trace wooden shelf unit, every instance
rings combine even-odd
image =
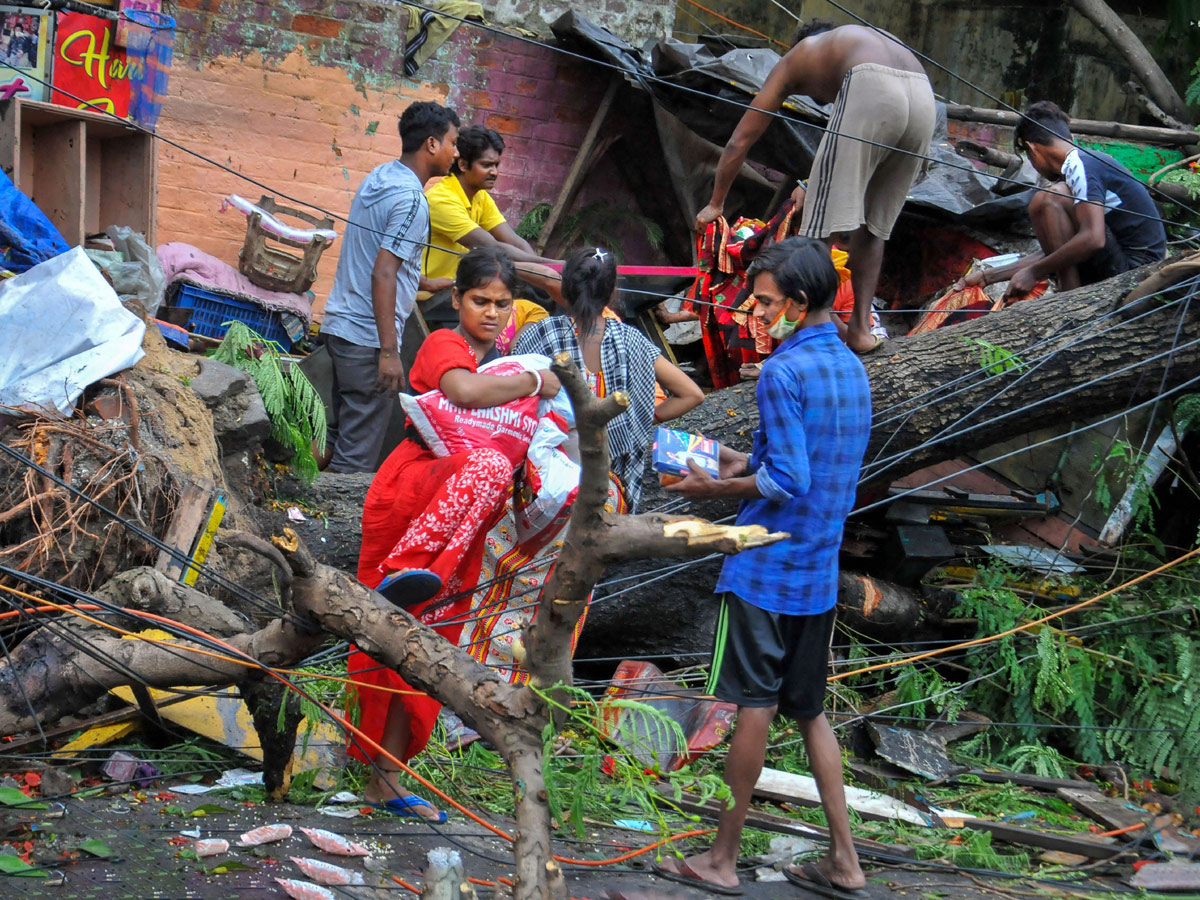
[[[0,104],[0,165],[12,180],[49,218],[71,246],[81,245],[88,235],[101,232],[111,225],[126,225],[145,235],[148,243],[155,247],[157,164],[156,146],[153,136],[100,113],[18,98]]]

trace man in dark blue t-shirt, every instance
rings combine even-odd
[[[1028,208],[1042,253],[1025,258],[1009,267],[984,274],[990,283],[1010,277],[1009,295],[1029,292],[1039,280],[1055,275],[1060,291],[1094,283],[1165,257],[1167,235],[1149,191],[1123,165],[1104,153],[1075,147],[1066,114],[1053,102],[1043,101],[1032,104],[1014,129],[1014,143],[1018,151],[1026,154],[1039,174],[1053,182],[1048,189],[1036,192]],[[966,283],[977,283],[983,279],[977,275]]]

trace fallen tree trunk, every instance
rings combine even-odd
[[[512,895],[519,900],[567,900],[566,882],[552,851],[547,785],[542,772],[543,728],[553,719],[546,696],[558,694],[572,681],[570,641],[598,576],[609,561],[649,555],[689,556],[734,552],[783,539],[759,527],[716,526],[687,517],[609,515],[604,512],[609,464],[604,428],[629,402],[621,392],[599,401],[565,354],[555,360],[554,369],[572,398],[583,454],[581,483],[557,564],[540,597],[536,618],[524,629],[525,667],[531,674],[530,685],[516,685],[338,569],[316,563],[302,541],[290,530],[270,543],[249,534],[225,535],[225,545],[255,552],[274,566],[281,589],[281,616],[257,630],[215,600],[149,569],[123,573],[104,587],[95,621],[67,618],[36,630],[0,663],[0,735],[51,722],[121,684],[161,686],[223,684],[260,676],[283,678],[266,669],[290,666],[313,651],[327,633],[343,637],[401,673],[405,680],[450,707],[498,749],[511,770],[518,829],[514,841],[517,875]],[[282,699],[275,690],[251,690],[261,697],[254,718],[256,727],[272,728]],[[124,639],[153,623],[180,635],[180,642]],[[276,759],[268,763],[274,789],[281,789],[287,775]],[[190,653],[185,644],[193,634],[218,655]],[[137,614],[148,609],[169,611],[174,615],[142,620]],[[368,742],[363,749],[373,757],[380,748]],[[296,720],[295,710],[284,708],[284,720]],[[109,634],[106,620],[122,629]],[[264,750],[281,742],[263,739]]]
[[[0,670],[0,736],[51,723],[94,702],[111,688],[138,683],[163,688],[191,685],[227,685],[243,679],[257,666],[188,652],[169,642],[160,643],[125,639],[123,633],[159,626],[132,613],[88,612],[90,616],[119,630],[69,617],[39,629],[11,650]],[[214,636],[264,666],[289,667],[316,649],[323,639],[321,632],[288,619],[277,619],[252,632],[224,606],[196,590],[171,582],[165,575],[148,567],[123,572],[107,583],[95,596],[117,606],[161,615]]]
[[[993,314],[917,336],[894,338],[863,360],[872,388],[873,424],[860,485],[875,489],[914,471],[1043,428],[1116,413],[1161,394],[1188,389],[1200,375],[1200,342],[1196,338],[1200,312],[1193,301],[1182,318],[1184,303],[1148,309],[1129,321],[1110,314],[1129,290],[1154,269],[1148,267],[1097,284],[1019,304]],[[678,427],[702,433],[744,450],[758,421],[752,386],[741,385],[711,394],[705,404],[682,418]],[[669,496],[648,484],[644,500],[650,506]],[[729,509],[704,506],[695,510],[712,519],[728,513]]]
[[[1200,376],[1200,348],[1192,344],[1197,331],[1194,310],[1180,326],[1180,306],[1147,313],[1128,323],[1109,315],[1145,270],[1074,291],[1016,305],[1008,310],[911,338],[897,337],[864,361],[872,388],[875,422],[866,458],[864,485],[873,490],[915,470],[1040,428],[1112,414]],[[671,655],[683,661],[708,653],[715,608],[710,592],[721,562],[714,559],[636,589],[638,574],[662,568],[662,563],[618,563],[606,569],[605,579],[623,579],[598,593],[578,650],[581,657],[612,657],[614,645],[630,655]],[[332,535],[354,533],[368,479],[357,476],[323,476],[313,488],[313,505],[330,510],[329,523],[310,520],[309,544],[331,564],[354,570],[358,548]],[[711,436],[741,450],[748,450],[758,417],[753,381],[710,394],[705,403],[682,418],[674,427]],[[678,497],[662,490],[652,470],[644,478],[643,508],[678,508]],[[693,503],[691,513],[716,521],[737,512],[733,502]],[[990,346],[1016,354],[1008,369],[997,375],[986,372],[984,356]],[[920,615],[916,606],[908,606],[908,617]],[[329,543],[317,543],[317,536],[329,536]],[[684,634],[678,622],[692,623]],[[1170,352],[1178,330],[1178,347]]]

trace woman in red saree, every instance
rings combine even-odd
[[[405,440],[389,456],[373,480],[365,501],[358,579],[372,589],[396,573],[424,573],[434,584],[409,610],[455,643],[464,625],[453,618],[438,625],[456,607],[445,602],[475,588],[482,564],[484,537],[502,513],[513,482],[513,465],[502,453],[489,449],[470,450],[439,459],[426,447],[410,424]],[[494,347],[511,314],[516,273],[507,255],[483,247],[467,254],[459,264],[452,301],[461,318],[457,328],[435,331],[421,346],[408,377],[415,393],[438,389],[453,403],[464,408],[494,407],[524,396],[553,397],[560,383],[550,370],[505,377],[478,374],[478,364]],[[397,759],[407,760],[425,748],[441,708],[435,700],[410,688],[398,674],[355,649],[348,663],[348,676],[359,684],[360,728]],[[443,821],[446,815],[400,786],[393,763],[354,742],[350,755],[373,765],[373,774],[364,792],[366,802],[397,814]]]

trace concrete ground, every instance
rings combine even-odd
[[[436,847],[453,847],[461,852],[468,876],[488,882],[512,873],[510,844],[458,815],[436,829],[419,821],[378,814],[347,819],[331,817],[304,805],[241,803],[222,795],[186,796],[150,790],[67,800],[63,814],[54,818],[54,811],[0,811],[0,828],[8,841],[23,837],[33,841],[33,863],[50,866],[50,879],[0,877],[0,897],[53,898],[57,900],[214,900],[233,897],[255,900],[286,897],[276,878],[306,879],[289,857],[317,858],[362,873],[367,887],[329,888],[337,898],[403,898],[412,894],[392,878],[396,876],[419,889],[427,852]],[[626,900],[696,900],[713,895],[660,880],[647,872],[655,854],[649,852],[616,866],[595,868],[566,867],[574,899],[620,897]],[[1067,897],[1041,886],[996,881],[993,889],[955,873],[878,869],[868,872],[868,898],[998,897],[1013,892]],[[651,842],[650,836],[625,830],[596,830],[583,842],[561,841],[556,848],[560,856],[595,859],[615,857]],[[369,860],[322,853],[298,830],[301,826],[330,830],[369,848]],[[290,824],[295,833],[284,841],[248,850],[233,846],[241,833],[274,822]],[[754,900],[783,900],[815,897],[785,882],[751,881],[744,877],[745,896]],[[180,832],[199,828],[202,837],[228,840],[230,851],[198,861],[181,854],[192,842]],[[74,849],[87,840],[103,841],[111,857],[98,859]],[[476,888],[479,897],[501,896],[482,884]],[[512,822],[495,822],[511,832]]]

